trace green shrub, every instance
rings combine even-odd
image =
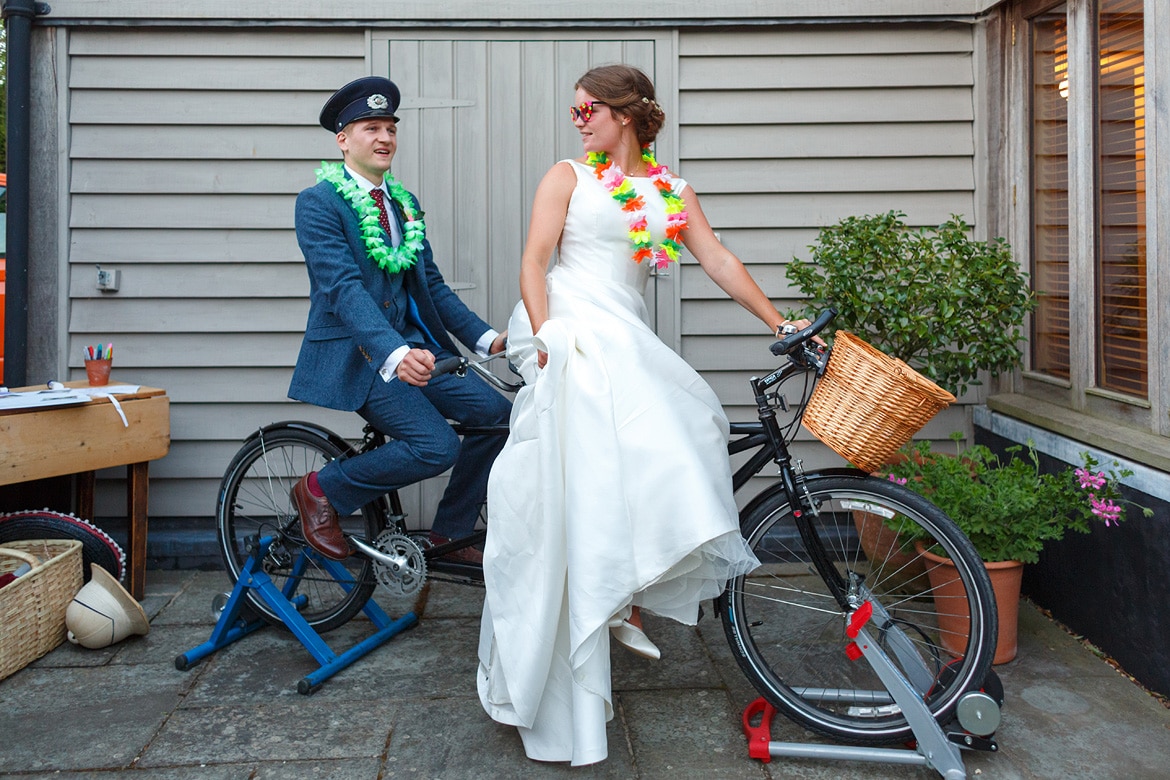
[[[958,396],[979,382],[978,373],[983,369],[997,375],[1020,364],[1023,321],[1035,303],[1027,281],[1004,240],[976,241],[969,237],[970,227],[957,214],[936,229],[909,230],[902,213],[892,211],[879,216],[849,217],[821,230],[808,263],[794,257],[787,274],[817,310],[831,305],[840,312],[832,327],[851,332],[892,357],[899,358]]]

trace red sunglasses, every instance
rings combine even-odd
[[[605,106],[609,105],[601,101],[587,101],[575,106],[571,106],[569,110],[572,121],[576,121],[580,119],[587,124],[590,120],[595,106]]]

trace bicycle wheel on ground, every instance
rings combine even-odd
[[[47,509],[21,511],[0,515],[0,547],[4,542],[31,539],[75,539],[82,542],[83,578],[86,583],[91,579],[91,564],[95,563],[101,566],[119,581],[123,579],[125,571],[125,553],[115,540],[102,530],[85,519]]]
[[[220,487],[217,509],[217,524],[221,555],[234,585],[249,556],[248,537],[276,537],[261,565],[274,584],[294,603],[305,620],[319,632],[329,631],[343,624],[360,611],[370,597],[376,584],[370,560],[362,556],[352,556],[331,571],[326,569],[328,562],[305,544],[296,507],[289,494],[294,485],[304,474],[318,470],[344,453],[341,448],[326,438],[308,430],[288,426],[270,428],[246,442],[228,467]],[[341,519],[344,532],[372,540],[379,533],[382,520],[374,504]],[[247,592],[249,606],[272,624],[282,624],[275,612],[252,591]]]
[[[776,488],[753,501],[742,516],[742,531],[762,566],[732,581],[717,604],[728,639],[739,665],[756,689],[781,712],[810,730],[843,741],[866,745],[905,742],[913,736],[906,718],[865,659],[848,659],[846,629],[850,614],[868,600],[875,610],[866,630],[921,695],[940,724],[948,723],[962,695],[981,686],[991,666],[997,629],[995,605],[987,573],[970,542],[943,512],[913,491],[876,477],[814,474],[805,483],[815,511],[804,514],[808,536],[805,542],[783,491]],[[836,581],[847,595],[849,607],[845,609],[810,561],[823,553]],[[947,572],[932,572],[922,553],[923,547],[933,545],[956,565]]]

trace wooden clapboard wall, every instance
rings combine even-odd
[[[784,267],[794,255],[806,260],[819,228],[847,216],[902,210],[912,225],[938,225],[955,212],[976,223],[973,32],[967,25],[812,26],[745,31],[689,32],[679,38],[680,171],[699,193],[706,214],[726,245],[740,257],[783,312],[800,305],[798,291],[789,286]],[[757,320],[725,296],[693,261],[683,268],[681,291],[682,354],[714,386],[732,419],[754,419],[755,410],[747,380],[778,365],[766,350],[771,341]],[[930,422],[923,435],[939,439],[966,427],[963,408],[954,406]],[[800,451],[808,467],[842,464],[841,460],[802,431]]]
[[[77,373],[82,345],[96,341],[115,342],[115,375],[167,389],[172,402],[172,450],[167,457],[151,466],[151,517],[212,517],[220,477],[248,430],[281,419],[298,416],[354,431],[348,416],[288,403],[285,395],[307,314],[308,281],[292,228],[296,192],[313,183],[316,163],[337,156],[332,136],[314,125],[321,104],[336,86],[366,73],[365,34],[357,30],[334,32],[244,32],[206,28],[186,31],[95,29],[70,31],[68,40],[69,192],[69,364]],[[94,291],[94,264],[121,270],[121,290],[113,296]],[[98,515],[118,513],[118,491],[111,484],[99,494]]]
[[[516,296],[514,277],[533,188],[551,160],[577,152],[567,114],[573,78],[590,64],[626,58],[654,71],[670,120],[659,155],[697,188],[710,221],[780,306],[796,304],[783,270],[792,255],[804,255],[819,226],[847,215],[902,209],[914,224],[938,224],[954,211],[975,220],[975,81],[973,31],[966,25],[805,25],[712,31],[512,30],[505,36],[456,29],[398,32],[359,29],[73,28],[66,31],[64,209],[67,214],[68,366],[80,377],[82,345],[113,340],[117,375],[168,389],[172,402],[172,453],[152,466],[151,516],[211,521],[219,479],[245,433],[273,420],[306,417],[354,435],[354,417],[291,403],[284,397],[307,313],[307,279],[293,232],[293,202],[320,160],[338,156],[332,136],[315,125],[320,106],[336,85],[373,71],[390,74],[420,101],[406,107],[405,142],[395,171],[421,195],[445,272],[493,323],[501,323]],[[689,260],[661,288],[659,332],[711,381],[735,419],[750,415],[746,377],[772,367],[766,334]],[[120,292],[102,296],[93,284],[96,264],[122,271]],[[120,514],[120,485],[102,484],[97,514]],[[939,439],[962,424],[957,410],[931,424]],[[821,447],[806,446],[810,466],[834,460]],[[498,168],[474,169],[489,149]]]

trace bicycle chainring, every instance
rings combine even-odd
[[[412,596],[421,590],[426,581],[427,570],[424,552],[416,541],[406,535],[387,529],[372,541],[372,545],[381,552],[398,560],[396,567],[374,560],[373,565],[375,576],[380,585],[390,594],[396,597]]]

